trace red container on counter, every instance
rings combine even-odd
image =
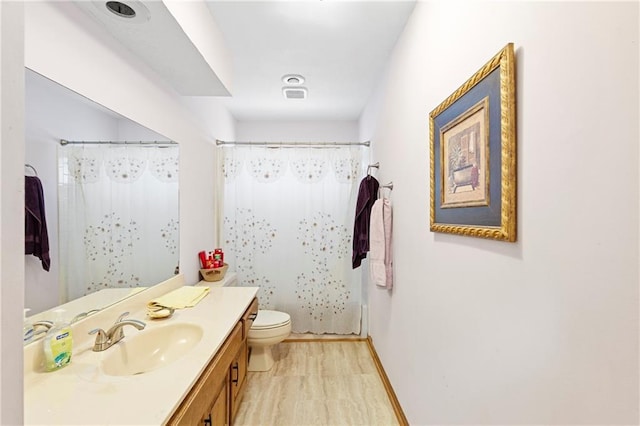
[[[214,251],[214,259],[217,259],[221,261],[222,262],[224,262],[224,254],[222,249],[220,248],[216,248]]]
[[[199,257],[202,270],[203,269],[209,269],[220,268],[224,266],[224,254],[221,248],[218,248],[213,251],[202,251],[198,253]]]

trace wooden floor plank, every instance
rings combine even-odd
[[[249,372],[247,387],[234,426],[279,425],[400,425],[366,341],[354,340],[294,341],[284,342],[274,347],[273,353],[276,364],[269,372]]]

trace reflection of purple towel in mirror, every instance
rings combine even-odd
[[[49,246],[45,212],[44,196],[41,182],[39,178],[34,176],[25,176],[25,254],[32,254],[40,259],[44,270],[49,271],[50,267]]]
[[[358,195],[354,225],[352,264],[353,270],[361,265],[362,259],[366,258],[369,247],[369,233],[371,209],[377,198],[377,194],[379,187],[379,182],[372,176],[369,175],[361,181]]]

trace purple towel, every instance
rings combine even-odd
[[[49,271],[50,267],[49,246],[45,212],[44,196],[41,182],[39,178],[34,176],[25,176],[25,254],[32,254],[40,259],[44,270]]]
[[[379,183],[373,176],[368,175],[361,181],[358,195],[354,225],[353,245],[352,268],[355,269],[361,265],[361,261],[365,258],[369,249],[369,233],[371,209],[377,198]]]

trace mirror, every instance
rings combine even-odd
[[[178,146],[164,137],[26,68],[25,87],[25,176],[37,176],[37,180],[26,177],[26,204],[33,203],[34,192],[29,190],[30,181],[39,181],[42,189],[50,256],[49,271],[45,270],[45,261],[34,255],[25,255],[25,307],[31,309],[27,315],[31,322],[54,319],[51,310],[62,305],[66,319],[106,307],[147,287],[163,281],[175,274],[178,266]],[[61,140],[70,141],[63,146]]]

